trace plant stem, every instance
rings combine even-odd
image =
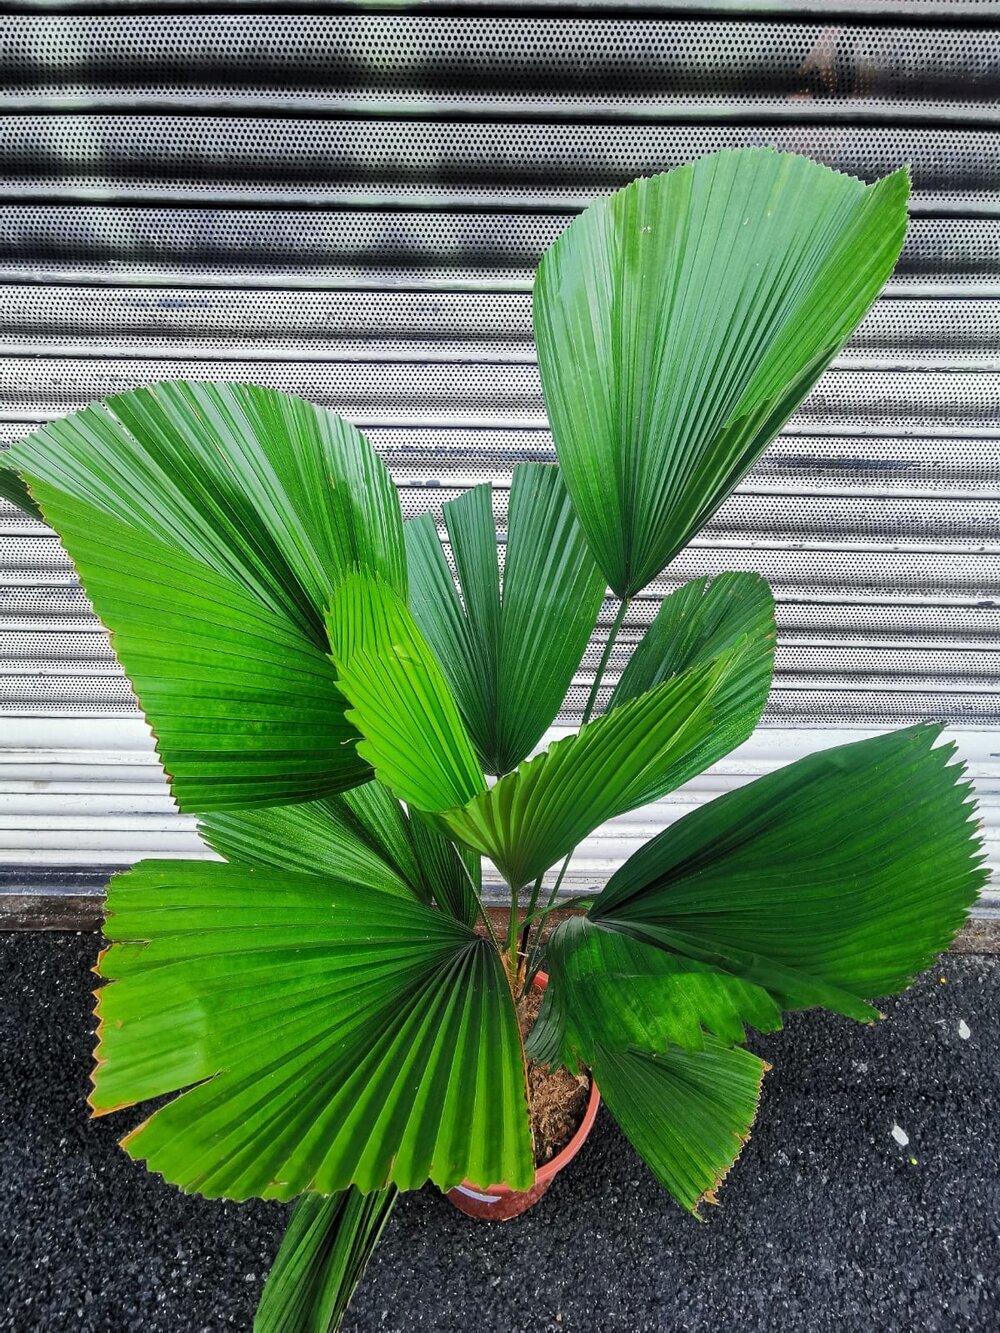
[[[507,941],[507,946],[509,953],[508,969],[511,980],[512,989],[516,990],[519,967],[518,952],[519,898],[519,889],[511,884],[511,902]]]
[[[482,916],[493,944],[499,955],[503,956],[504,950],[494,927],[487,908],[480,899],[480,908]]]
[[[581,727],[587,724],[591,718],[605,671],[615,644],[631,599],[623,597],[610,630],[608,636],[583,713]]]
[[[602,653],[582,716],[581,729],[591,720],[605,672],[632,598],[622,597]],[[536,928],[534,943],[526,970],[526,984],[530,984],[537,955],[540,949],[541,936],[547,914],[554,908],[558,893],[576,848],[574,847],[565,858]],[[529,919],[535,910],[543,876],[538,878],[534,886],[528,912]],[[526,923],[521,950],[527,951],[528,926]]]
[[[597,668],[593,684],[585,707],[581,724],[581,730],[591,719],[605,671],[631,599],[623,597],[608,636],[603,653]],[[548,900],[549,908],[553,905],[556,897],[576,848],[573,848],[567,855],[562,865]]]
[[[479,912],[483,919],[492,942],[497,951],[502,957],[504,952],[488,912],[487,908],[476,887],[471,874],[463,858],[458,856],[459,863],[469,883],[473,896],[478,904]]]
[[[530,925],[534,917],[544,876],[544,872],[537,877],[533,886],[526,911],[526,916],[522,926],[520,949],[522,953],[527,954]]]

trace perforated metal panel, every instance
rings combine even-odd
[[[277,386],[332,406],[365,427],[398,481],[405,514],[424,512],[479,481],[494,479],[501,532],[511,471],[517,461],[552,459],[531,337],[530,288],[536,260],[583,204],[632,178],[723,146],[765,143],[802,152],[869,179],[910,162],[915,187],[905,252],[884,296],[765,457],[687,551],[632,607],[610,666],[610,683],[665,592],[693,575],[751,568],[771,579],[778,599],[779,653],[766,727],[745,754],[653,814],[633,818],[587,849],[575,872],[586,883],[692,801],[841,734],[935,717],[955,725],[977,781],[994,859],[1000,780],[995,729],[1000,721],[1000,4],[992,0],[751,0],[750,4],[561,0],[411,0],[402,16],[393,4],[219,2],[208,15],[192,0],[12,0],[0,29],[0,446],[102,394],[167,377],[246,379]],[[0,864],[115,865],[145,854],[201,854],[190,824],[174,815],[128,687],[53,534],[0,501]],[[578,718],[610,619],[609,606],[567,700],[563,724]]]

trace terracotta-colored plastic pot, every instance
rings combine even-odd
[[[467,1180],[447,1192],[446,1196],[457,1209],[472,1217],[496,1221],[508,1220],[519,1215],[535,1204],[545,1193],[554,1178],[576,1155],[590,1133],[600,1104],[600,1097],[596,1083],[591,1079],[590,1095],[583,1119],[571,1140],[555,1157],[537,1169],[535,1183],[528,1191],[515,1190],[503,1184],[493,1185],[484,1188]],[[546,973],[538,973],[533,983],[544,991],[548,980]]]

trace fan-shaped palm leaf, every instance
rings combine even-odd
[[[708,964],[664,951],[583,916],[559,924],[546,946],[547,985],[542,1010],[528,1041],[529,1054],[548,1063],[561,1062],[572,1068],[576,1061],[591,1062],[595,1043],[620,1051],[631,1046],[660,1053],[673,1044],[697,1051],[705,1046],[707,1031],[726,1045],[745,1041],[744,1022],[763,1032],[781,1028],[781,1014],[770,995],[762,988],[711,968]]]
[[[148,861],[111,883],[105,934],[115,943],[101,958],[97,971],[110,982],[98,991],[99,1041],[91,1104],[98,1114],[186,1088],[122,1141],[128,1152],[183,1189],[213,1196],[291,1198],[302,1192],[332,1193],[345,1189],[415,1188],[429,1178],[446,1190],[464,1179],[526,1188],[534,1180],[523,1054],[511,992],[497,950],[453,917],[403,898],[328,877],[233,864]]]
[[[527,755],[556,716],[585,649],[603,600],[605,584],[587,547],[557,468],[525,463],[514,470],[509,502],[503,578],[501,590],[491,487],[480,486],[442,507],[462,594],[460,599],[430,514],[406,524],[411,611],[442,666],[485,770],[505,774]]]
[[[941,728],[922,725],[817,753],[716,799],[677,822],[634,854],[613,876],[591,907],[591,919],[647,943],[705,963],[768,990],[782,1010],[819,1005],[864,1021],[878,1017],[869,1000],[899,990],[948,945],[985,881],[971,812],[970,789],[949,745],[932,748]]]
[[[289,806],[239,812],[215,812],[201,817],[198,830],[207,843],[229,861],[329,876],[390,893],[430,902],[415,858],[404,811],[394,797],[378,783],[367,783],[343,795]]]
[[[691,580],[666,597],[623,671],[609,701],[609,710],[638,696],[694,666],[703,665],[742,644],[746,646],[740,660],[740,670],[727,674],[715,702],[718,724],[702,746],[689,756],[688,773],[693,777],[749,738],[761,717],[768,697],[773,671],[775,644],[775,617],[773,596],[767,582],[755,574],[738,572],[721,574],[713,580]]]
[[[593,204],[564,231],[540,262],[534,293],[534,325],[545,400],[562,471],[594,556],[615,593],[627,597],[645,586],[711,517],[815,383],[874,300],[897,259],[905,233],[908,178],[903,170],[870,187],[799,156],[761,148],[722,152],[631,185]]]
[[[756,1056],[741,1048],[731,1048],[709,1037],[703,1049],[694,1051],[674,1046],[659,1054],[633,1048],[619,1050],[596,1046],[593,1055],[593,1072],[610,1112],[659,1181],[681,1205],[696,1214],[702,1201],[716,1202],[715,1193],[747,1140],[758,1108],[761,1083],[768,1066]]]
[[[339,576],[356,565],[376,572],[405,595],[405,562],[398,497],[386,471],[362,435],[341,419],[300,399],[255,386],[177,383],[124,393],[52,424],[13,446],[5,461],[20,470],[47,522],[57,530],[137,692],[181,808],[194,811],[302,801],[355,786],[371,774],[356,754],[326,650],[322,616]]]
[[[539,875],[601,823],[670,790],[690,775],[692,754],[703,755],[713,731],[726,735],[713,704],[730,675],[741,671],[751,649],[744,643],[667,681],[558,742],[487,789],[460,716],[440,668],[405,605],[386,585],[361,574],[345,579],[331,606],[327,622],[340,686],[353,705],[347,716],[364,734],[358,752],[372,763],[381,780],[408,804],[436,815],[454,838],[492,859],[510,884],[520,886]]]

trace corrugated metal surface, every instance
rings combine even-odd
[[[279,386],[335,407],[366,428],[396,477],[407,514],[427,511],[466,486],[494,477],[502,526],[510,470],[519,459],[551,459],[531,336],[529,283],[539,255],[587,199],[719,146],[762,143],[798,150],[870,179],[908,161],[914,175],[913,219],[902,259],[885,295],[764,459],[693,544],[631,609],[611,678],[666,590],[696,573],[755,568],[772,580],[779,600],[779,663],[766,726],[743,755],[659,809],[625,821],[577,859],[578,883],[598,878],[636,842],[696,799],[842,735],[934,716],[956,726],[976,777],[991,839],[999,816],[996,727],[1000,718],[1000,5],[986,0],[849,0],[844,3],[710,3],[411,3],[405,16],[388,4],[217,4],[209,15],[192,3],[15,1],[0,27],[0,444],[105,392],[168,377],[249,379]],[[142,854],[197,853],[190,823],[174,815],[127,686],[52,534],[0,503],[0,862],[14,868],[120,865]],[[580,713],[600,642],[573,683],[564,722]]]

